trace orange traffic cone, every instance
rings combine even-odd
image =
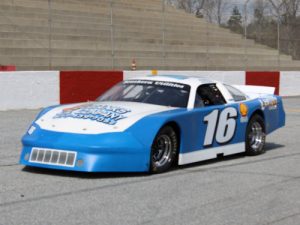
[[[134,59],[132,60],[131,69],[133,71],[135,71],[137,66],[136,65],[136,60]]]

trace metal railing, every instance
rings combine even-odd
[[[66,69],[86,68],[131,69],[131,61],[135,60],[138,68],[146,69],[152,65],[160,69],[180,69],[189,64],[191,69],[202,69],[211,70],[225,68],[234,69],[233,63],[237,68],[252,69],[255,61],[255,56],[259,55],[266,64],[271,60],[273,69],[280,69],[285,65],[300,66],[300,35],[300,3],[292,10],[289,1],[279,0],[275,1],[271,0],[220,0],[206,1],[195,4],[188,5],[188,0],[129,1],[126,3],[115,0],[71,1],[62,3],[58,0],[45,0],[45,4],[40,4],[40,10],[35,10],[34,4],[27,7],[16,5],[13,0],[10,5],[10,9],[1,13],[2,19],[5,20],[10,32],[14,31],[18,40],[24,40],[24,44],[27,49],[33,49],[29,58],[23,59],[23,65],[30,67],[30,59],[33,67],[40,65],[41,68],[54,69],[62,67]],[[191,14],[184,13],[184,9]],[[0,32],[7,33],[5,29]],[[276,56],[276,66],[274,61]]]

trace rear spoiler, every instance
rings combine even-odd
[[[233,86],[241,91],[247,95],[248,95],[248,97],[252,99],[255,98],[266,95],[273,95],[275,92],[275,87],[262,86],[244,85],[233,85]]]

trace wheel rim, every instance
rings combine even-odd
[[[251,127],[251,132],[250,130],[249,137],[248,135],[250,145],[253,150],[257,151],[262,149],[264,145],[265,135],[263,129],[263,128],[259,122],[254,122]]]
[[[153,151],[152,158],[154,164],[158,167],[162,166],[167,162],[169,161],[171,157],[172,147],[172,142],[169,136],[167,135],[162,135],[158,137],[153,147]]]

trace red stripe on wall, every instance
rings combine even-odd
[[[280,72],[246,72],[246,85],[250,85],[263,86],[275,87],[275,94],[278,95],[279,95],[279,90],[280,76]]]
[[[117,83],[123,80],[123,71],[61,71],[60,74],[60,103],[62,104],[79,102],[83,102],[91,100],[92,101],[94,100],[103,93],[111,87]]]
[[[16,66],[14,65],[0,65],[0,71],[16,71]]]

